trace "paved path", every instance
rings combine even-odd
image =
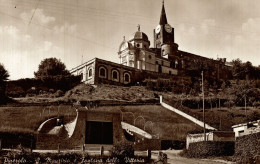
[[[171,164],[233,164],[233,162],[226,161],[222,160],[206,159],[202,159],[188,158],[181,157],[177,154],[181,151],[177,150],[165,150],[167,151],[162,151],[167,154],[168,158],[168,163]],[[152,158],[156,159],[157,157],[157,155],[153,153]]]

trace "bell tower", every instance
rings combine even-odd
[[[174,29],[169,23],[168,25],[165,9],[164,4],[164,0],[162,2],[162,6],[160,18],[159,25],[158,24],[155,30],[154,28],[154,47],[160,49],[161,49],[161,56],[165,58],[173,58],[174,55],[176,55],[178,48],[178,44],[175,43],[174,38]]]

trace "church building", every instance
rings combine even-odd
[[[209,76],[219,79],[224,79],[228,77],[228,66],[226,66],[226,59],[219,59],[215,60],[179,50],[174,38],[174,28],[168,23],[165,10],[164,3],[163,1],[159,23],[153,31],[154,37],[152,44],[150,41],[145,33],[141,31],[139,24],[138,29],[127,41],[125,36],[119,47],[118,56],[120,60],[120,63],[116,63],[96,58],[91,60],[72,69],[70,72],[75,75],[81,75],[82,82],[89,84],[97,84],[102,83],[120,85],[129,85],[138,83],[144,81],[145,79],[170,78],[175,78],[187,76],[187,72],[199,63],[211,66],[211,71],[208,72]],[[153,43],[153,48],[150,47]]]

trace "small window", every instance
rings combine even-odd
[[[149,55],[148,58],[151,59],[152,57],[153,56]]]
[[[92,69],[93,68],[89,69],[88,73],[88,77],[92,77]]]
[[[141,44],[136,44],[136,48],[137,46],[139,49],[140,45]]]
[[[106,78],[106,69],[104,67],[100,67],[99,70],[99,76],[104,78],[105,76]]]
[[[117,70],[113,70],[112,73],[112,80],[117,81],[119,81],[119,72]]]
[[[159,64],[157,60],[156,63],[157,64]]]
[[[169,71],[169,75],[173,74],[171,73],[173,72]]]
[[[125,73],[124,76],[124,83],[128,84],[130,81],[130,77],[129,73]]]
[[[118,75],[116,71],[114,71],[113,74],[113,79],[117,79],[118,77]]]
[[[144,48],[147,48],[146,44],[145,46],[144,44]]]
[[[83,79],[83,73],[81,71],[80,76],[81,82]]]
[[[161,63],[163,63],[160,65],[164,65],[164,64],[163,60]]]

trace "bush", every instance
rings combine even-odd
[[[51,93],[54,93],[55,92],[54,89],[50,88],[52,89],[49,89],[50,94]]]
[[[199,142],[189,143],[189,148],[187,152],[187,156],[189,157],[196,158],[201,158],[213,156],[230,156],[234,154],[235,148],[235,143],[232,141],[203,141]]]
[[[125,158],[133,158],[134,156],[134,150],[133,146],[127,143],[122,142],[118,144],[113,147],[111,153],[111,158],[116,158],[118,159],[120,164],[122,163],[122,164],[126,163],[125,160]]]
[[[258,163],[253,161],[255,161],[258,159],[256,159],[260,154],[259,144],[260,140],[260,132],[258,133],[254,133],[252,134],[239,137],[236,138],[235,147],[235,153],[233,157],[236,162],[241,163],[249,163],[249,161],[252,161],[252,163]]]
[[[254,102],[253,105],[255,107],[260,107],[260,101],[256,101],[258,102]]]
[[[182,157],[187,157],[188,155],[188,150],[185,148],[178,154]]]
[[[60,90],[57,90],[54,94],[55,97],[60,97],[64,95],[64,92]]]

